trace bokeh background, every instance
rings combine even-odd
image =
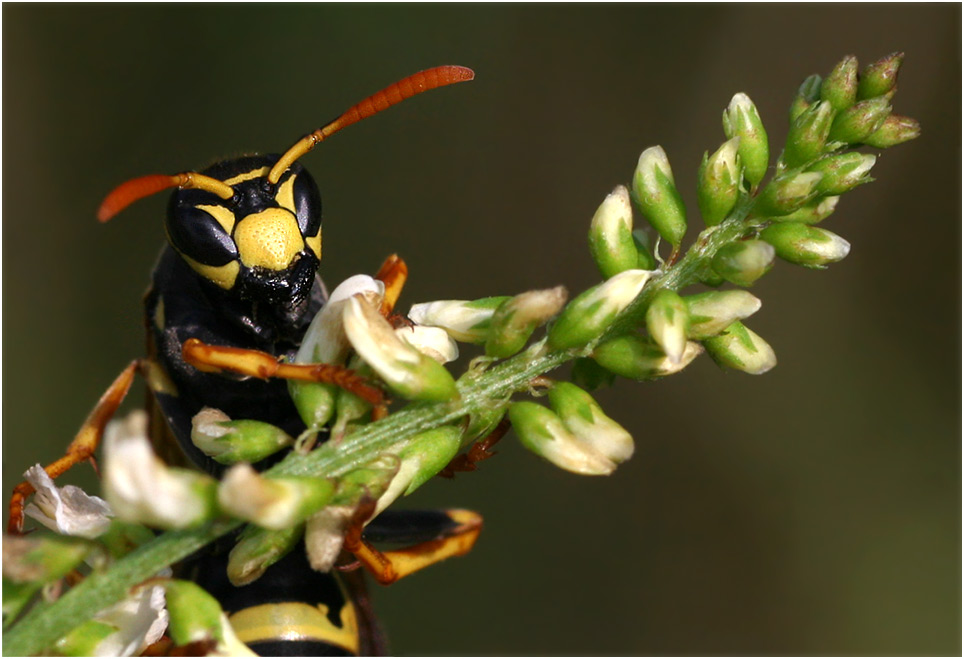
[[[874,171],[880,182],[848,194],[826,225],[854,243],[850,258],[822,273],[781,264],[752,290],[765,304],[749,324],[775,346],[781,365],[763,378],[719,370],[704,357],[680,375],[655,384],[620,383],[598,397],[637,439],[637,455],[608,479],[589,479],[559,472],[508,441],[478,473],[424,487],[410,505],[471,507],[484,513],[488,524],[474,552],[374,594],[397,654],[872,654],[959,654],[961,650],[960,314],[961,10],[959,5],[472,5],[173,5],[110,5],[5,5],[3,9],[3,489],[8,491],[27,464],[56,457],[107,384],[128,360],[143,353],[140,299],[162,239],[163,199],[145,200],[106,227],[94,222],[94,208],[113,185],[140,174],[188,170],[247,151],[277,151],[371,92],[416,70],[448,62],[475,67],[477,81],[420,97],[343,133],[305,159],[326,199],[324,274],[330,283],[375,267],[393,250],[407,257],[412,273],[405,301],[478,297],[564,283],[576,292],[599,279],[586,249],[587,224],[597,204],[616,183],[627,182],[642,148],[663,144],[691,210],[698,158],[723,140],[719,117],[733,92],[744,91],[756,100],[776,151],[786,135],[786,109],[800,80],[853,52],[864,64],[896,49],[907,52],[895,111],[919,118],[925,131],[918,141],[884,153]],[[90,469],[80,468],[76,481],[91,482]]]

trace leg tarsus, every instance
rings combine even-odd
[[[477,470],[477,463],[490,458],[497,453],[490,449],[506,435],[511,426],[508,419],[503,419],[490,434],[474,443],[466,453],[455,456],[446,467],[439,471],[438,475],[445,478],[454,478],[457,472],[469,472]]]
[[[89,460],[96,466],[93,454],[100,442],[104,429],[128,393],[140,361],[133,361],[122,371],[103,394],[66,450],[65,455],[46,466],[45,470],[51,478],[56,478],[76,464]],[[25,499],[36,490],[29,482],[24,481],[15,487],[9,503],[8,533],[21,534],[23,529]]]

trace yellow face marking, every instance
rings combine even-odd
[[[296,212],[293,193],[293,188],[296,176],[290,176],[284,183],[280,185],[276,194],[275,199],[280,206],[294,213]]]
[[[232,261],[222,266],[211,266],[203,264],[181,253],[182,258],[199,274],[226,290],[230,290],[234,285],[236,279],[240,269],[240,264],[236,261]]]
[[[269,172],[270,168],[268,167],[264,167],[256,169],[240,174],[224,181],[226,185],[232,186],[245,181],[264,176]]]
[[[291,264],[294,258],[305,246],[294,215],[289,211],[279,208],[270,208],[261,212],[246,216],[238,224],[235,230],[234,239],[239,251],[241,262],[248,267],[258,266],[273,270],[283,270]]]
[[[196,208],[206,212],[212,216],[225,231],[230,236],[236,221],[235,215],[226,207],[218,205],[197,205]]]
[[[360,652],[356,614],[352,605],[347,603],[340,613],[341,627],[332,624],[327,615],[327,606],[320,604],[316,607],[303,603],[290,602],[253,606],[234,613],[228,618],[239,640],[245,643],[254,643],[259,641],[286,640],[320,640],[345,649],[354,654]]]
[[[314,236],[306,238],[305,242],[309,248],[313,251],[317,258],[321,261],[321,248],[322,246],[321,231],[320,227],[318,233]]]

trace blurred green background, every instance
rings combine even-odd
[[[27,464],[54,459],[115,373],[143,350],[140,299],[161,242],[164,199],[145,200],[106,227],[94,222],[94,208],[113,185],[137,175],[193,169],[248,151],[278,151],[364,96],[413,71],[448,62],[472,66],[477,81],[425,95],[348,130],[303,160],[319,182],[326,205],[324,274],[329,283],[375,267],[393,250],[407,258],[412,274],[403,302],[507,293],[562,283],[577,292],[599,279],[585,246],[589,218],[607,191],[630,178],[639,151],[658,142],[667,150],[685,201],[695,210],[694,179],[700,156],[723,141],[719,115],[733,93],[743,90],[756,100],[776,151],[786,135],[786,110],[800,80],[853,52],[865,64],[894,50],[907,51],[895,111],[920,119],[924,137],[882,155],[874,172],[881,182],[848,194],[826,225],[854,243],[850,258],[822,273],[781,264],[754,288],[765,307],[749,324],[775,347],[781,365],[763,378],[719,371],[707,358],[658,385],[622,383],[600,394],[601,403],[636,436],[638,453],[609,479],[586,479],[554,470],[509,441],[479,472],[422,488],[411,505],[471,507],[484,513],[488,524],[474,552],[376,593],[376,601],[398,654],[925,654],[961,653],[960,251],[961,10],[959,5],[465,6],[249,5],[8,5],[3,6],[3,385],[3,488],[8,491]]]

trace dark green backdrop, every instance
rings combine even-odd
[[[506,293],[563,283],[576,291],[597,280],[584,242],[593,209],[615,184],[627,181],[642,148],[663,144],[691,209],[697,159],[723,141],[719,114],[735,91],[755,99],[777,146],[786,134],[786,108],[799,81],[853,52],[865,63],[896,49],[907,51],[896,111],[921,119],[923,138],[881,156],[874,173],[882,182],[848,194],[827,226],[853,242],[851,257],[822,273],[781,264],[755,288],[765,307],[749,324],[775,346],[781,366],[761,378],[719,371],[705,357],[682,374],[657,384],[620,384],[599,398],[637,437],[637,455],[608,479],[586,479],[556,471],[507,441],[499,456],[473,475],[424,487],[412,504],[469,506],[484,513],[488,523],[475,552],[375,594],[399,654],[960,654],[960,490],[960,7],[955,5],[607,6],[7,5],[3,7],[3,385],[3,488],[9,490],[28,463],[55,458],[110,379],[143,349],[139,300],[162,238],[163,199],[147,200],[105,227],[92,214],[110,187],[132,176],[202,167],[216,157],[280,149],[372,91],[410,72],[446,62],[475,67],[477,81],[421,97],[340,135],[303,161],[317,177],[326,202],[324,275],[331,282],[374,267],[392,250],[405,255],[413,271],[405,302]]]

